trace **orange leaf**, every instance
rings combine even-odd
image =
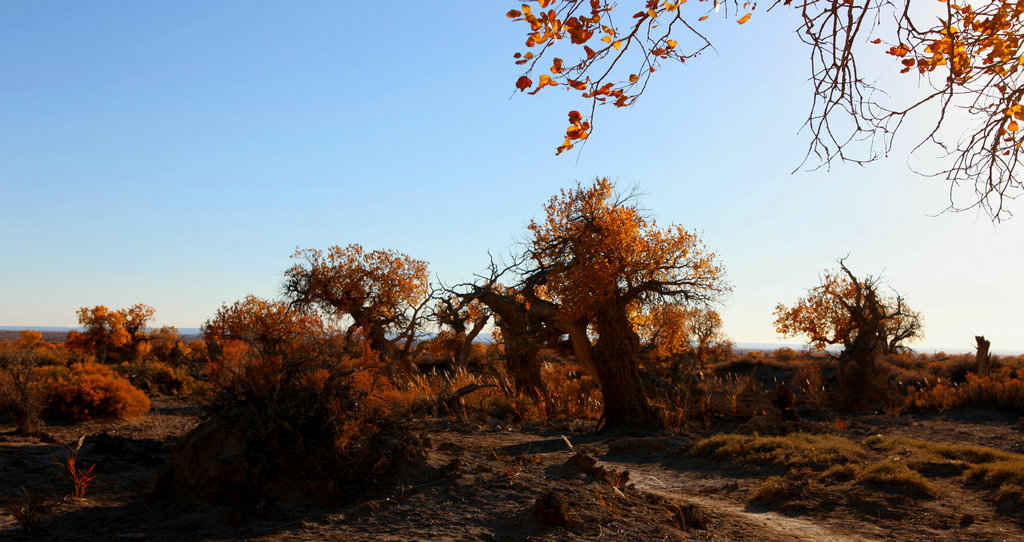
[[[1019,130],[1019,126],[1017,122],[1015,121],[1011,121],[1007,127],[1007,129],[1011,132],[1015,132]]]
[[[510,18],[515,18],[519,17],[523,14],[522,13],[516,10],[511,10],[507,12],[506,16]]]
[[[743,24],[749,20],[751,16],[751,13],[748,13],[742,17],[738,20],[737,21],[738,24]]]
[[[877,44],[881,43],[881,39],[879,37],[878,39],[872,40],[871,43],[873,44]]]
[[[677,41],[675,40],[668,40],[667,43],[667,47],[670,49],[674,49],[677,45]]]
[[[703,21],[709,18],[708,17],[707,15],[706,15],[699,18],[698,21]]]
[[[528,88],[532,86],[532,82],[531,79],[524,75],[519,78],[516,83],[516,87],[521,91],[523,91]]]

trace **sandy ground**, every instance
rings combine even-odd
[[[967,484],[961,472],[938,473],[928,479],[940,489],[939,498],[871,487],[851,481],[830,485],[809,481],[786,502],[755,503],[752,496],[771,471],[751,472],[693,459],[686,451],[701,434],[631,436],[596,434],[559,427],[515,426],[513,430],[454,426],[441,419],[420,422],[415,429],[430,439],[426,467],[417,472],[399,472],[370,489],[361,488],[351,504],[327,509],[266,499],[240,506],[154,501],[148,496],[155,476],[167,460],[171,446],[197,422],[200,411],[193,403],[160,397],[149,414],[134,420],[47,427],[47,439],[12,436],[10,425],[0,425],[0,497],[9,498],[40,493],[55,506],[39,535],[28,536],[7,509],[0,509],[0,540],[353,540],[357,541],[468,540],[831,540],[1024,540],[1021,517],[998,507],[992,490]],[[1015,416],[971,409],[896,418],[865,415],[849,416],[843,435],[856,440],[879,434],[979,444],[1013,452],[1024,452],[1024,436]],[[97,465],[85,499],[67,498],[71,485],[59,463],[81,436],[86,435],[80,462]],[[580,466],[579,456],[597,459],[594,466]],[[723,420],[716,429],[728,431],[737,425]]]

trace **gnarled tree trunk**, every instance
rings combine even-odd
[[[516,387],[517,391],[535,399],[546,393],[546,387],[541,374],[541,364],[538,356],[539,348],[519,338],[508,338],[506,334],[511,333],[503,329],[504,345],[507,367]]]
[[[604,428],[630,428],[657,427],[659,422],[658,416],[647,400],[639,374],[638,352],[639,348],[638,339],[630,324],[626,308],[621,302],[609,303],[595,318],[599,335],[593,349],[593,364],[602,393],[604,402]]]

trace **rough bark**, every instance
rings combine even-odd
[[[988,375],[990,371],[990,354],[989,350],[990,346],[990,341],[986,340],[984,336],[976,336],[977,349],[976,356],[976,374],[983,377]]]
[[[504,345],[508,370],[514,381],[517,391],[535,399],[544,395],[547,390],[541,372],[541,364],[538,356],[539,348],[526,341],[515,339],[506,339]],[[503,329],[503,336],[510,332]]]
[[[496,322],[501,331],[508,370],[514,381],[517,391],[533,398],[537,398],[544,394],[546,390],[541,373],[541,365],[537,355],[544,342],[540,338],[541,323],[531,317],[526,306],[509,296],[494,291],[489,288],[481,288],[470,295],[488,307],[496,317]]]
[[[624,303],[609,303],[604,311],[597,315],[596,320],[599,335],[593,349],[593,363],[602,392],[604,403],[603,421],[605,429],[658,427],[658,415],[648,402],[640,379],[638,357],[639,344],[630,324]]]

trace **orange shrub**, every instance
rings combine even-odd
[[[982,378],[972,373],[967,374],[966,381],[960,384],[941,382],[918,391],[913,397],[913,405],[919,408],[940,409],[960,407],[1000,408],[1024,414],[1024,368],[1015,369],[1003,367]]]
[[[51,390],[46,412],[55,417],[72,421],[82,421],[92,419],[118,419],[138,416],[149,410],[150,402],[146,394],[136,388],[125,378],[117,374],[108,366],[92,362],[73,363],[69,368],[51,368],[48,385]]]

